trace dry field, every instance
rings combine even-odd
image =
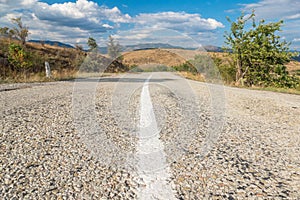
[[[168,66],[177,66],[182,64],[189,60],[194,59],[195,55],[199,55],[199,54],[222,59],[222,62],[230,62],[230,58],[228,58],[228,53],[211,52],[207,52],[195,50],[173,49],[150,49],[148,50],[139,50],[128,52],[123,52],[123,64],[130,66],[137,66],[145,64],[160,64]],[[292,61],[286,65],[288,70],[292,74],[297,74],[299,77],[300,67],[300,62]]]
[[[142,50],[134,51],[126,53],[123,54],[123,62],[125,65],[132,66],[137,65],[135,66],[146,64],[160,64],[168,66],[175,66],[180,65],[186,62],[186,59],[185,59],[177,54],[169,51],[168,50],[156,49],[152,49],[148,50]]]

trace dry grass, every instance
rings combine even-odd
[[[205,79],[203,75],[199,74],[194,74],[190,72],[178,72],[179,75],[185,78],[197,81],[204,82],[205,82]]]
[[[149,64],[154,63],[163,65],[168,66],[177,66],[181,65],[187,61],[192,60],[197,55],[205,55],[213,57],[219,57],[225,59],[227,59],[228,54],[224,53],[217,53],[200,51],[196,50],[174,49],[151,49],[147,50],[140,50],[129,52],[127,52],[123,53],[123,63],[129,66],[137,66],[145,64]]]
[[[267,87],[263,88],[259,87],[240,87],[243,88],[254,90],[258,90],[267,91],[276,92],[289,94],[293,94],[300,95],[300,87],[296,88],[297,89],[287,88],[283,88]]]
[[[0,79],[0,83],[23,83],[42,82],[56,81],[67,80],[71,80],[75,78],[76,78],[76,71],[74,70],[64,70],[60,71],[56,70],[53,70],[51,73],[51,78],[47,78],[45,75],[45,73],[33,73],[25,75],[21,74],[22,75],[11,76],[4,78]]]
[[[168,67],[180,65],[185,63],[186,59],[183,58],[172,52],[166,50],[160,49],[152,49],[148,50],[143,50],[133,51],[128,53],[124,53],[123,56],[123,63],[128,66],[137,66],[145,64],[158,64],[168,66]]]
[[[295,74],[296,75],[300,78],[300,62],[296,61],[292,61],[286,65],[287,69],[291,74]]]
[[[19,40],[15,40],[7,38],[0,38],[0,57],[2,61],[0,69],[6,69],[8,70],[1,74],[0,82],[34,82],[49,81],[49,79],[45,77],[45,69],[44,65],[45,61],[49,62],[51,68],[52,74],[52,80],[59,80],[72,79],[78,67],[83,61],[86,55],[86,52],[81,51],[74,49],[48,45],[47,44],[31,43],[30,42],[26,43],[25,50],[30,56],[30,61],[34,65],[26,70],[26,72],[21,72],[20,70],[16,70],[7,64],[8,57],[8,53],[9,45],[13,43],[16,44],[20,44]]]

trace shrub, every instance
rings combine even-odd
[[[32,63],[30,54],[23,49],[23,47],[17,44],[12,43],[9,47],[8,58],[9,63],[11,64],[16,71],[25,72],[31,67],[32,67],[33,63]]]
[[[183,72],[181,71],[191,72],[195,74],[196,72],[197,74],[197,69],[195,67],[197,66],[193,66],[191,63],[187,62],[186,63],[176,66],[171,67],[176,71],[178,71]]]

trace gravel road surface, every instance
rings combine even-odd
[[[140,120],[145,114],[141,118],[141,96],[144,84],[151,73],[131,73],[129,74],[98,78],[80,79],[68,82],[0,85],[0,160],[0,199],[138,199],[140,189],[147,187],[147,182],[139,175],[137,149],[141,149],[139,141]],[[163,166],[159,165],[147,173],[158,173],[163,171],[168,173],[168,183],[176,199],[300,199],[300,96],[262,91],[247,90],[197,82],[184,79],[173,73],[157,72],[152,74],[149,80],[149,92],[157,125],[152,137],[160,141],[165,160]],[[155,199],[154,195],[146,199]]]

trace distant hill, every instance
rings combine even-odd
[[[196,48],[184,48],[180,46],[176,46],[165,43],[143,43],[139,44],[133,45],[128,45],[122,46],[122,52],[126,52],[138,50],[157,49],[161,48],[162,49],[179,49],[192,50],[196,50]],[[68,44],[57,41],[53,41],[47,40],[46,41],[40,40],[29,40],[28,42],[38,43],[40,44],[44,43],[49,45],[62,47],[67,48],[74,48],[73,46]],[[206,51],[211,52],[223,52],[222,48],[221,47],[210,45],[208,45],[203,47]],[[107,54],[107,47],[100,47],[98,48],[101,54]]]
[[[124,51],[142,50],[151,49],[159,49],[157,48],[168,49],[166,48],[171,49],[173,48],[178,49],[183,49],[182,47],[178,46],[174,46],[169,44],[159,43],[145,43],[141,44],[133,45],[128,45],[124,47]]]
[[[169,44],[159,43],[143,43],[139,44],[133,45],[128,45],[122,46],[122,52],[128,52],[138,50],[156,49],[160,48],[163,49],[183,49],[182,47],[178,46],[174,46]],[[104,54],[107,54],[107,47],[99,47],[99,51]]]
[[[30,40],[27,42],[37,43],[42,44],[42,43],[54,46],[56,46],[68,48],[74,48],[73,46],[68,44],[57,41],[53,41],[47,40],[46,41],[40,40]]]
[[[300,55],[296,57],[293,57],[293,59],[299,62],[300,62]]]
[[[209,52],[224,52],[222,48],[217,46],[209,45],[205,46],[204,45],[204,49]]]
[[[157,49],[180,49],[191,50],[195,50],[198,48],[184,48],[180,46],[176,46],[165,43],[143,43],[139,44],[133,45],[128,45],[122,46],[122,52],[128,52],[138,50]],[[222,48],[217,46],[209,45],[203,47],[206,51],[211,52],[223,52]],[[99,51],[104,54],[107,54],[107,47],[99,47]]]

